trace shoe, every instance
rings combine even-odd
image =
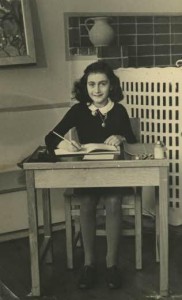
[[[89,289],[93,287],[94,286],[96,274],[96,270],[94,266],[92,265],[87,265],[89,266],[85,265],[83,269],[80,277],[79,284],[79,288],[82,289]]]
[[[121,275],[119,270],[116,266],[112,266],[112,267],[107,268],[107,283],[109,288],[112,289],[117,289],[121,287]]]

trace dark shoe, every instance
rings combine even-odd
[[[88,266],[84,266],[84,267],[81,274],[79,282],[79,288],[82,289],[88,289],[93,287],[95,282],[96,272],[96,271],[95,267],[91,265],[91,267],[89,264]]]
[[[119,270],[116,266],[112,266],[112,267],[107,268],[107,283],[109,288],[112,289],[117,289],[121,287],[121,275]]]

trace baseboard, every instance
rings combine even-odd
[[[0,234],[0,242],[3,242],[13,240],[24,238],[28,237],[29,232],[28,229],[24,229],[24,230],[15,231],[6,233]],[[65,228],[65,222],[62,222],[58,223],[52,224],[52,231],[55,232],[60,230],[64,230]],[[43,234],[43,226],[40,226],[39,230],[39,234]]]
[[[28,237],[28,229],[24,229],[24,230],[15,231],[6,233],[0,234],[0,242],[2,242],[24,238]],[[154,217],[146,213],[144,213],[143,216],[143,225],[144,229],[150,227],[152,227],[153,229],[154,223]],[[65,222],[61,222],[53,224],[52,225],[52,230],[53,232],[66,229],[65,228]],[[39,229],[39,234],[43,234],[43,226],[40,226]],[[133,217],[129,218],[127,218],[127,221],[133,223],[134,221]]]

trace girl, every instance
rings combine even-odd
[[[80,143],[73,141],[73,145],[67,144],[68,150],[77,151],[80,149],[80,144],[95,143],[105,143],[111,145],[120,146],[124,140],[130,143],[135,143],[136,139],[132,131],[128,115],[126,109],[118,102],[122,100],[123,96],[118,77],[114,73],[112,69],[103,61],[99,61],[91,64],[86,68],[82,77],[79,81],[74,84],[73,92],[75,98],[80,102],[71,107],[71,108],[57,126],[46,136],[45,140],[48,150],[52,153],[61,140],[54,132],[64,136],[72,127],[76,127]],[[80,277],[79,287],[84,289],[93,287],[96,275],[95,260],[95,241],[96,219],[96,207],[100,198],[103,199],[106,210],[106,225],[107,247],[106,266],[107,264],[107,283],[110,288],[119,288],[121,283],[120,280],[120,273],[117,267],[118,261],[119,248],[121,224],[121,202],[122,192],[120,188],[90,188],[86,189],[77,189],[76,191],[81,199],[80,218],[85,258],[83,270]]]

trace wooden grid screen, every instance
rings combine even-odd
[[[125,97],[123,103],[128,110],[130,117],[135,117],[140,118],[141,124],[141,136],[142,142],[149,143],[154,143],[158,140],[163,141],[167,148],[167,154],[170,161],[169,174],[169,211],[170,223],[175,224],[182,224],[182,167],[181,161],[182,151],[180,151],[181,147],[181,116],[180,116],[182,80],[182,70],[173,68],[155,68],[147,69],[142,68],[138,69],[120,69],[116,70],[117,75],[119,76]]]

